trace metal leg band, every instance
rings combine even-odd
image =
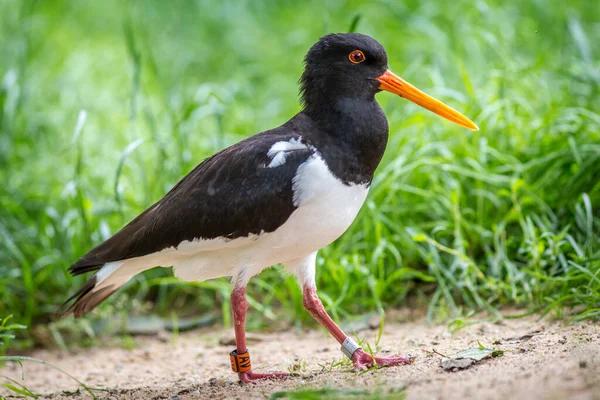
[[[351,338],[347,336],[341,346],[341,351],[350,359],[352,359],[353,354],[359,349],[363,349]]]

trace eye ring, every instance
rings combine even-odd
[[[350,61],[354,64],[357,64],[362,62],[365,60],[365,56],[363,52],[359,50],[353,50],[349,55],[348,57]]]

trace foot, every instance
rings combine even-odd
[[[268,379],[280,379],[285,378],[290,376],[290,373],[279,372],[256,373],[250,370],[250,371],[238,373],[240,381],[245,383],[249,383],[254,381]]]
[[[357,349],[352,357],[352,361],[356,369],[361,370],[369,368],[376,364],[379,366],[391,366],[403,364],[410,364],[414,361],[414,357],[410,356],[403,356],[373,357],[369,354],[365,352],[361,349]]]

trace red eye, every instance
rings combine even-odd
[[[364,61],[365,59],[365,57],[362,51],[358,50],[353,50],[349,55],[349,59],[352,63],[357,64]]]

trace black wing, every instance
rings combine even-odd
[[[184,240],[207,239],[222,237],[231,239],[275,230],[285,222],[294,210],[292,181],[299,166],[313,154],[313,150],[306,148],[286,152],[285,164],[272,168],[267,167],[272,159],[266,154],[274,143],[299,138],[292,120],[281,127],[254,136],[225,149],[204,161],[180,181],[168,194],[137,217],[116,234],[86,254],[68,269],[75,275],[96,270],[106,263],[146,255],[171,247],[176,247]]]

